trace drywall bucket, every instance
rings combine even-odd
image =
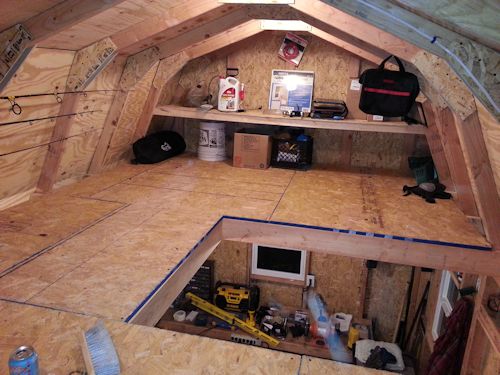
[[[200,160],[211,161],[222,161],[226,159],[225,144],[225,123],[209,122],[200,122],[200,133],[198,149],[198,157]]]

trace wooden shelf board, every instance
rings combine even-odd
[[[215,109],[206,112],[196,108],[185,107],[173,105],[164,105],[156,108],[153,115],[160,116],[206,120],[258,124],[276,126],[286,126],[335,130],[343,130],[388,133],[417,134],[426,134],[426,127],[419,125],[414,125],[410,126],[403,122],[383,122],[360,120],[331,120],[304,118],[293,118],[270,114],[266,114],[261,111],[255,110],[251,110],[239,113],[235,112],[221,112]]]

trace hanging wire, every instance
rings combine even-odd
[[[30,123],[30,125],[31,125],[36,121],[55,119],[63,117],[69,117],[86,114],[90,114],[100,112],[104,112],[101,110],[91,110],[93,111],[88,111],[78,112],[67,114],[51,116],[41,118],[25,120],[21,121],[14,121],[5,123],[1,123],[0,126],[4,126],[16,124],[26,123]]]
[[[19,103],[17,103],[16,99],[23,98],[28,98],[46,96],[54,96],[58,104],[60,104],[64,101],[61,95],[70,94],[83,94],[84,97],[88,97],[88,93],[100,93],[104,92],[106,94],[109,92],[117,92],[122,90],[89,90],[87,91],[71,91],[48,93],[42,93],[21,95],[1,96],[0,100],[8,100],[11,106],[10,111],[15,115],[21,115],[22,111],[22,108]]]

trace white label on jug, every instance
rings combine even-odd
[[[206,147],[210,146],[209,145],[209,131],[204,129],[200,129],[200,135],[199,142],[199,146]]]
[[[352,81],[351,79],[350,90],[358,91],[361,90],[361,84],[359,83],[359,79],[353,79]]]

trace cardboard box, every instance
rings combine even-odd
[[[359,109],[359,104],[361,93],[361,84],[359,84],[358,78],[353,78],[349,80],[347,91],[346,104],[348,108],[349,113],[348,114],[347,119],[366,119],[366,114]]]
[[[234,140],[233,165],[235,167],[259,169],[265,169],[269,167],[271,155],[272,143],[272,138],[266,135],[239,133],[234,133]]]

